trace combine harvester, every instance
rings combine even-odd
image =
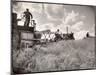
[[[11,17],[13,18],[12,23],[12,34],[13,32],[12,36],[15,37],[12,39],[17,39],[18,44],[18,46],[16,47],[23,48],[28,48],[33,46],[37,44],[41,44],[45,43],[46,44],[48,42],[56,42],[62,40],[74,40],[74,34],[73,33],[69,33],[67,32],[66,34],[57,34],[54,32],[49,31],[51,30],[37,31],[36,29],[36,25],[35,20],[31,20],[31,26],[27,27],[18,25],[19,18],[18,20],[17,18],[17,14],[16,13],[12,13],[13,16]],[[51,35],[55,35],[54,36],[52,39]],[[44,36],[44,39],[41,39],[42,36]],[[68,31],[68,27],[67,30]],[[17,38],[16,37],[17,35]],[[47,37],[48,36],[50,37]]]

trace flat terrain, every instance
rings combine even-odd
[[[45,45],[36,45],[35,47],[27,49],[21,50],[13,50],[13,64],[14,72],[17,73],[26,73],[35,72],[52,71],[67,70],[88,69],[95,69],[96,65],[95,59],[96,61],[95,54],[95,38],[85,38],[87,39],[77,40],[64,40],[56,42],[48,43]]]

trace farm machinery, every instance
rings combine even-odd
[[[12,34],[13,38],[12,40],[15,39],[17,39],[18,44],[20,47],[26,47],[24,48],[31,47],[34,45],[41,44],[49,42],[56,42],[62,40],[74,40],[74,34],[72,33],[61,34],[57,34],[54,32],[49,31],[51,30],[37,31],[36,29],[36,25],[35,20],[31,20],[31,26],[29,26],[27,27],[18,25],[17,20],[18,22],[17,18],[17,14],[13,13],[12,16],[13,20],[12,21],[12,28],[13,36]],[[54,35],[54,37],[53,38],[49,36]],[[44,39],[40,38],[43,36],[44,36]],[[14,44],[17,42],[13,43]],[[15,32],[17,33],[14,33]],[[17,38],[16,37],[17,35]]]

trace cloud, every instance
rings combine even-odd
[[[83,20],[87,17],[83,15],[79,18],[81,18]]]
[[[33,18],[36,22],[37,26],[36,24],[36,28],[38,31],[47,30],[45,29],[50,29],[52,31],[57,31],[55,30],[60,29],[62,33],[66,33],[67,29],[66,31],[66,27],[68,27],[69,34],[71,31],[75,33],[75,37],[77,38],[80,37],[78,38],[83,38],[83,34],[85,37],[85,34],[88,30],[93,36],[95,33],[95,24],[93,11],[88,10],[91,8],[87,8],[83,6],[82,7],[80,6],[74,6],[74,7],[70,5],[65,5],[63,6],[64,5],[50,4],[45,4],[44,2],[44,5],[40,3],[27,3],[17,2],[19,3],[14,3],[13,6],[13,12],[16,12],[18,14],[18,18],[20,18],[22,13],[23,12],[24,12],[26,8],[30,8],[29,9],[33,16]],[[22,23],[23,22],[19,23],[22,24]],[[66,9],[65,7],[66,6]]]
[[[53,32],[55,32],[57,28],[56,26],[55,28],[53,23],[48,23],[41,25],[37,25],[37,30],[41,31],[49,29],[50,30]]]
[[[82,30],[82,25],[83,27],[84,23],[83,21],[78,21],[80,22],[77,22],[73,25],[70,27],[72,28],[74,32]]]
[[[64,16],[66,16],[64,22],[62,23],[66,24],[69,24],[74,23],[77,19],[77,18],[79,15],[79,13],[75,13],[72,9],[72,11],[66,15]]]
[[[51,4],[44,4],[45,8],[45,12],[47,15],[48,19],[53,20],[57,20],[63,18],[63,12],[64,14],[63,9],[63,5]]]
[[[96,36],[95,33],[95,24],[92,24],[94,25],[90,28],[89,32],[91,36]]]
[[[27,8],[28,8],[30,12],[34,15],[35,15],[34,12],[36,12],[41,13],[42,11],[42,7],[41,9],[42,4],[33,3],[29,3],[19,2],[13,2],[13,12],[18,13],[18,16],[20,14],[21,15],[26,9]]]

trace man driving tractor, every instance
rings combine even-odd
[[[56,35],[55,40],[55,41],[63,39],[62,36],[62,34],[58,28],[56,32],[55,33],[55,37]]]

